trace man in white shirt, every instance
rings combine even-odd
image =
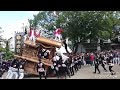
[[[57,54],[56,52],[54,58],[53,56],[53,61],[58,61],[60,58]]]

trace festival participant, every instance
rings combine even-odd
[[[117,51],[115,56],[116,64],[119,64],[119,53]]]
[[[110,73],[111,71],[111,75],[115,75],[116,73],[116,72],[112,70],[112,69],[114,65],[115,64],[113,64],[111,59],[109,59],[109,64],[108,62],[109,68]]]
[[[70,58],[70,68],[71,76],[75,75],[74,74],[74,59],[72,58]]]
[[[35,42],[36,38],[40,36],[40,30],[39,33],[36,32],[34,28],[30,28],[29,36],[29,40],[31,40],[34,44],[35,46]]]
[[[6,63],[2,64],[1,71],[1,77],[3,75],[6,70],[6,65],[4,64]],[[3,79],[3,78],[2,77],[2,79]]]
[[[78,68],[80,69],[82,64],[81,57],[82,56],[78,56]]]
[[[59,60],[60,58],[56,52],[55,53],[55,54],[53,58],[53,65],[56,76],[58,76],[58,79],[59,77],[58,73],[59,74],[58,72],[59,68],[59,66],[58,68]]]
[[[50,51],[48,50],[46,50],[44,54],[44,58],[49,59],[49,57]]]
[[[93,53],[90,54],[90,58],[91,66],[93,66],[94,65],[94,61],[95,57]]]
[[[86,65],[85,57],[84,53],[82,53],[81,58],[82,65]]]
[[[75,71],[78,71],[78,61],[76,55],[74,58],[74,67]]]
[[[12,79],[13,75],[13,67],[17,62],[17,58],[14,58],[10,65],[7,76],[6,75],[6,79]]]
[[[94,72],[95,74],[97,69],[99,74],[100,74],[99,65],[99,61],[98,57],[97,57],[94,62],[95,66],[95,72]]]
[[[22,60],[21,58],[18,69],[19,73],[19,78],[17,79],[23,79],[24,77],[24,68],[26,61],[27,60]]]
[[[14,76],[14,79],[18,79],[18,75],[19,77],[18,72],[19,62],[17,61],[14,65],[13,63],[12,74],[13,74],[11,80]]]
[[[37,72],[39,72],[39,76],[41,80],[42,76],[43,75],[45,79],[47,79],[46,75],[45,66],[41,61],[39,58],[39,63],[37,65]]]
[[[105,67],[105,58],[103,54],[101,57],[101,65],[105,71],[106,73],[107,71],[107,69]]]
[[[56,29],[54,33],[55,37],[55,40],[60,41],[61,41],[62,37],[61,34],[63,31],[63,30],[59,28],[57,29]]]
[[[39,49],[38,52],[38,57],[39,59],[43,59],[44,58],[49,59],[50,51],[46,49]]]
[[[30,39],[33,43],[34,42],[35,45],[35,30],[32,28],[30,28],[29,37],[29,41]]]
[[[120,51],[118,54],[118,63],[120,67]]]
[[[2,63],[0,61],[0,77],[3,75],[2,70]]]
[[[27,32],[27,28],[25,26],[24,37],[24,43],[26,41],[28,36]]]
[[[65,62],[66,68],[66,72],[70,79],[70,59],[69,59]]]

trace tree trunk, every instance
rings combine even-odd
[[[80,43],[81,42],[76,42],[73,46],[73,52],[76,53],[78,49],[78,47]]]

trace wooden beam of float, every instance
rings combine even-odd
[[[44,37],[38,37],[37,39],[36,37],[36,42],[44,43],[45,44],[53,46],[60,48],[62,44],[62,43],[54,40],[48,39]]]
[[[34,43],[29,40],[25,41],[24,44],[25,44],[32,47],[37,48],[38,48],[38,46],[33,44]]]
[[[40,61],[36,60],[22,56],[16,55],[14,55],[14,57],[19,58],[25,59],[32,62],[36,63],[40,63],[38,62]],[[52,62],[46,62],[50,60],[43,60],[42,58],[41,62],[43,63],[47,66],[51,66],[52,64]]]

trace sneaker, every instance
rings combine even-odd
[[[117,73],[113,72],[115,73],[111,73],[111,75],[115,75]]]
[[[114,75],[112,72],[111,75]]]
[[[108,72],[106,69],[105,72]]]
[[[115,75],[116,73],[117,72],[112,73]]]

